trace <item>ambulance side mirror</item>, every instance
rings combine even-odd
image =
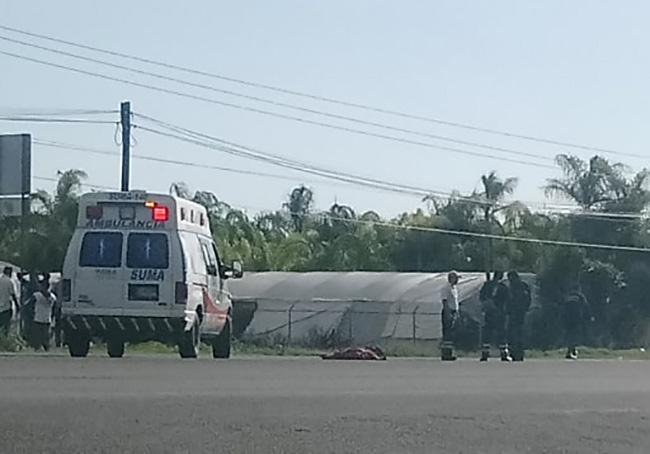
[[[235,260],[232,264],[232,277],[236,279],[243,277],[243,268],[241,262]]]
[[[243,275],[243,270],[241,262],[235,260],[230,267],[222,265],[221,270],[222,268],[222,278],[227,279],[240,279]]]

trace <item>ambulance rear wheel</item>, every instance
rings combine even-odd
[[[67,341],[69,353],[71,357],[87,357],[90,347],[90,339],[82,334],[72,334]]]
[[[231,353],[231,334],[230,321],[227,321],[221,333],[213,340],[212,347],[213,358],[218,359],[226,359],[230,357]]]
[[[107,342],[107,352],[110,358],[122,358],[125,352],[125,344],[122,340],[116,339],[109,339]]]
[[[197,358],[198,356],[200,340],[200,334],[198,325],[195,323],[191,330],[182,332],[180,338],[178,345],[178,350],[181,358],[185,359],[188,358]]]

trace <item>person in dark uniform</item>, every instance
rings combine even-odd
[[[487,280],[480,289],[479,298],[483,315],[482,340],[482,344],[481,361],[486,361],[489,359],[492,346],[498,347],[501,341],[499,337],[498,321],[499,319],[494,299],[497,286],[503,277],[503,273],[498,271],[491,274],[488,271],[486,274]]]
[[[33,332],[32,334],[34,312],[33,295],[39,290],[38,283],[38,274],[34,272],[29,272],[28,274],[22,273],[19,277],[21,284],[21,299],[20,324],[20,333],[22,338],[30,344],[33,344]]]
[[[565,331],[565,341],[567,348],[566,359],[578,360],[578,355],[577,346],[582,343],[585,326],[584,328],[585,321],[589,316],[589,306],[586,298],[580,288],[579,284],[574,284],[573,288],[565,295],[563,302],[563,315]]]
[[[525,356],[524,335],[524,327],[525,317],[530,307],[531,301],[531,296],[530,287],[526,283],[522,281],[519,275],[515,270],[508,273],[508,285],[510,293],[510,297],[508,302],[507,313],[508,324],[507,329],[508,341],[510,348],[513,361],[523,361]]]
[[[496,339],[495,339],[499,346],[501,361],[509,362],[512,361],[510,354],[507,338],[507,309],[510,303],[510,290],[508,284],[505,280],[500,279],[496,285],[493,299],[495,305],[494,322],[496,334]],[[502,272],[499,276],[503,276]]]

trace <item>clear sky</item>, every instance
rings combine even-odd
[[[650,3],[642,0],[506,1],[379,1],[375,0],[191,2],[113,0],[109,2],[3,0],[0,4],[0,24],[243,79],[436,118],[650,156],[648,132],[650,64]],[[521,180],[515,197],[528,201],[544,201],[541,186],[554,170],[387,141],[227,108],[49,68],[0,55],[0,115],[31,110],[90,108],[115,109],[123,99],[132,101],[134,111],[284,156],[335,169],[418,186],[468,192],[476,188],[481,174],[494,169],[502,176],[516,176]],[[315,189],[317,206],[324,209],[335,201],[389,215],[423,206],[417,197],[384,193],[326,181],[137,131],[135,153],[289,175]],[[194,189],[211,190],[225,201],[254,210],[278,208],[295,182],[230,174],[202,168],[188,168],[135,160],[132,169],[132,187],[166,192],[172,181],[185,181]],[[348,109],[152,67],[146,68],[201,83],[425,132],[553,157],[558,152],[590,153]],[[119,158],[33,146],[33,174],[39,177],[55,177],[57,169],[82,168],[89,174],[89,184],[119,185]],[[0,121],[0,132],[30,132],[37,138],[117,151],[113,125],[61,125],[19,124]],[[245,105],[316,119],[311,116],[130,74],[0,41],[1,50]],[[388,132],[392,135],[501,156],[508,155],[468,146],[447,144],[432,139]],[[611,156],[638,170],[647,164],[644,159]],[[35,186],[51,189],[51,183],[34,181]],[[0,30],[0,36],[23,37]],[[339,124],[343,121],[319,119]]]

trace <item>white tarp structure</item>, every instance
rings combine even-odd
[[[390,339],[418,339],[422,340],[439,339],[441,335],[440,313],[441,309],[441,293],[447,282],[447,273],[346,272],[314,272],[302,273],[280,272],[247,273],[244,278],[230,283],[230,288],[236,300],[256,301],[256,308],[252,318],[243,334],[244,338],[268,337],[287,340],[294,343],[309,342],[313,337],[334,336],[358,344],[374,342]],[[461,273],[459,292],[462,313],[475,320],[479,320],[480,312],[478,293],[485,279],[483,273]]]

